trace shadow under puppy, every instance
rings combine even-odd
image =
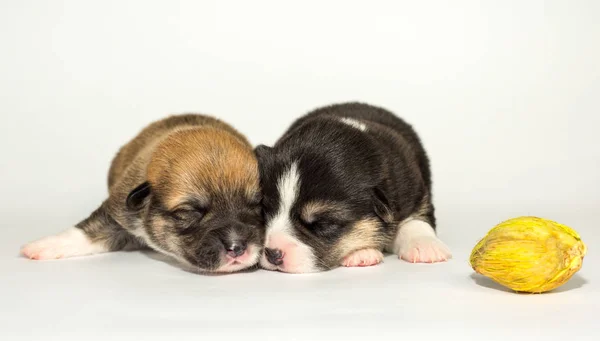
[[[146,246],[204,271],[215,272],[232,272],[255,265],[258,261],[264,237],[261,210],[258,165],[250,143],[231,126],[215,118],[192,114],[170,116],[149,125],[120,150],[112,162],[108,178],[109,198],[85,220],[59,234],[41,239],[24,246],[21,251],[28,258],[41,260],[79,256],[111,251],[139,249]]]
[[[431,179],[428,157],[416,133],[409,124],[382,108],[360,103],[343,103],[317,109],[296,121],[273,147],[261,145],[256,148],[260,169],[266,230],[265,249],[260,261],[261,266],[267,269],[298,273],[326,270],[339,266],[365,266],[378,264],[383,258],[382,251],[394,252],[402,259],[412,262],[438,262],[451,258],[450,250],[436,237],[434,209],[431,192]]]

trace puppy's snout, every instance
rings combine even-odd
[[[282,264],[283,264],[283,260],[284,256],[281,250],[279,249],[265,248],[265,255],[268,261],[272,264],[278,266]]]
[[[238,241],[233,241],[223,242],[227,255],[233,258],[239,257],[243,255],[246,251],[247,247],[247,243],[244,241],[236,240]]]

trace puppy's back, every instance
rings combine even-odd
[[[431,178],[429,160],[420,139],[412,126],[405,121],[384,108],[358,102],[347,102],[322,107],[312,111],[294,122],[283,137],[292,134],[294,130],[309,121],[320,118],[335,117],[339,119],[350,119],[355,120],[359,123],[363,122],[366,123],[371,122],[385,127],[391,129],[401,136],[403,140],[409,144],[409,149],[412,150],[417,161],[424,181],[429,191],[431,190]]]
[[[155,144],[163,138],[178,129],[189,127],[208,126],[227,131],[236,137],[250,148],[252,147],[248,140],[234,128],[228,124],[218,119],[208,116],[197,114],[182,114],[180,115],[173,115],[152,123],[139,132],[135,137],[122,147],[112,161],[108,177],[108,185],[109,189],[118,182],[129,166],[135,159],[151,152]]]

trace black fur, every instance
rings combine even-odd
[[[313,249],[323,268],[338,266],[339,256],[331,258],[331,247],[345,235],[352,224],[362,219],[377,218],[380,222],[380,233],[385,236],[386,244],[394,236],[400,222],[410,216],[414,216],[429,223],[435,228],[434,208],[431,201],[431,177],[428,158],[418,136],[411,126],[385,109],[362,103],[344,103],[324,107],[313,111],[294,122],[273,147],[259,146],[255,149],[259,162],[265,219],[267,223],[277,211],[279,207],[277,184],[280,177],[292,163],[297,162],[301,183],[297,199],[290,215],[296,237]],[[303,205],[312,200],[321,200],[339,203],[343,206],[343,215],[326,214],[316,222],[304,222],[299,219]],[[342,122],[342,118],[356,119],[366,125],[367,130],[363,131]]]
[[[135,237],[128,232],[108,213],[107,206],[106,201],[88,217],[76,225],[76,228],[83,230],[93,243],[103,242],[109,251],[130,250],[145,248],[144,243],[139,239]]]

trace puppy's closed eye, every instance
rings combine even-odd
[[[184,207],[179,207],[175,209],[170,212],[171,217],[177,221],[182,222],[197,222],[202,220],[206,214],[207,209],[200,207],[194,207],[182,206]]]
[[[317,236],[322,237],[326,237],[333,236],[339,233],[342,228],[343,228],[343,224],[334,220],[328,219],[319,219],[310,222],[304,221],[301,222],[304,227],[311,233]]]

